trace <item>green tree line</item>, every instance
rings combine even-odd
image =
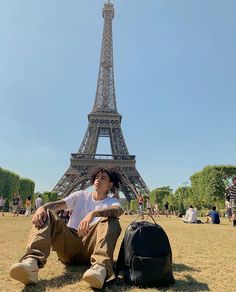
[[[168,186],[159,187],[150,192],[150,201],[153,207],[156,202],[161,210],[163,209],[164,202],[168,201],[170,210],[174,211],[178,213],[184,214],[190,205],[192,205],[197,208],[200,212],[204,213],[214,205],[221,211],[223,212],[225,207],[225,190],[227,186],[231,183],[231,177],[236,174],[236,166],[230,165],[215,165],[204,167],[201,171],[195,172],[190,178],[191,186],[181,186],[177,188],[175,192]],[[138,205],[137,206],[137,201],[133,200],[131,203],[131,210],[136,210]]]
[[[22,178],[17,174],[11,171],[4,169],[0,167],[0,196],[2,196],[6,200],[5,207],[7,210],[9,207],[10,201],[12,200],[13,196],[15,193],[21,196],[21,197],[23,201],[24,202],[28,196],[33,196],[34,192],[35,184],[31,179],[26,178]]]

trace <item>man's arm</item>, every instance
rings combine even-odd
[[[124,211],[121,207],[121,206],[116,205],[118,206],[111,206],[98,210],[93,211],[93,217],[116,217],[114,218],[121,216],[124,212]]]
[[[81,236],[87,235],[89,231],[89,225],[93,218],[96,217],[109,217],[116,218],[120,216],[124,211],[121,207],[122,206],[116,205],[118,206],[110,206],[99,210],[95,210],[88,213],[80,223],[80,224],[78,227],[78,235]]]
[[[50,202],[49,202],[38,208],[35,213],[32,219],[32,223],[37,227],[39,228],[43,226],[47,219],[47,210],[58,211],[62,209],[66,209],[67,207],[67,206],[64,200],[58,200],[60,201]]]
[[[48,210],[58,211],[64,209],[68,208],[67,207],[66,202],[63,200],[60,200],[52,202],[45,203],[45,204],[40,207],[42,207],[46,210],[47,210],[50,209]]]

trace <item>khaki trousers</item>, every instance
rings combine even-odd
[[[50,253],[51,247],[56,251],[59,258],[64,264],[85,264],[90,262],[92,265],[97,264],[103,265],[107,270],[107,279],[113,274],[113,254],[116,244],[116,243],[121,231],[121,227],[117,218],[104,218],[90,228],[89,234],[83,237],[79,237],[75,229],[67,227],[63,221],[52,211],[48,209],[48,219],[44,226],[39,229],[35,227],[32,228],[27,245],[27,250],[24,256],[20,260],[20,262],[29,257],[37,259],[38,261],[39,268],[42,268],[45,264]]]

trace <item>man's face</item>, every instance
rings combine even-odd
[[[236,179],[233,179],[233,184],[236,185]]]
[[[99,172],[96,176],[95,178],[94,185],[95,190],[100,192],[105,193],[112,187],[113,183],[111,182],[109,177],[107,173],[105,172]]]

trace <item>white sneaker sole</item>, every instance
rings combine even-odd
[[[95,276],[90,274],[86,275],[86,271],[84,275],[83,274],[82,280],[86,281],[92,288],[101,289],[103,287],[103,283],[101,283],[101,281]]]
[[[15,266],[10,269],[10,274],[11,278],[12,278],[24,284],[25,285],[31,284],[35,284],[38,283],[37,277],[36,279],[32,279],[31,275],[30,274],[27,270],[20,266]],[[36,273],[39,271],[34,271],[36,272],[32,272],[32,273]]]

